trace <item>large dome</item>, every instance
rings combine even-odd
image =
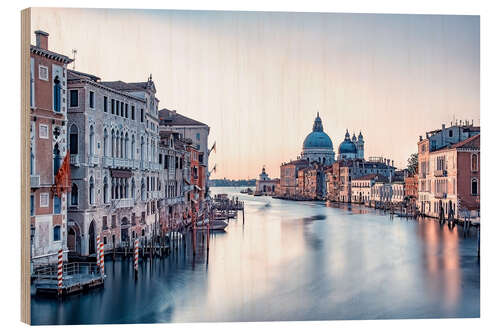
[[[321,119],[318,114],[314,122],[313,130],[305,139],[303,143],[303,150],[310,149],[333,149],[333,144],[329,136],[324,132],[323,133],[323,128]]]
[[[314,149],[318,148],[333,149],[333,144],[330,138],[326,133],[322,132],[311,132],[306,138],[304,141],[303,145],[303,149]]]

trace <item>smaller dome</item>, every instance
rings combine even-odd
[[[355,154],[357,153],[357,149],[355,144],[351,141],[350,136],[348,131],[346,130],[345,140],[340,144],[339,149],[339,154]]]
[[[355,145],[352,141],[345,141],[341,143],[339,147],[339,153],[342,154],[346,154],[351,153],[355,154],[357,153],[357,149]]]

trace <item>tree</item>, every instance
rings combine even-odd
[[[410,175],[411,176],[412,176],[418,173],[418,154],[416,153],[412,153],[408,159],[408,163],[407,168]]]

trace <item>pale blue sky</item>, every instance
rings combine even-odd
[[[153,74],[161,105],[202,121],[211,126],[210,143],[217,140],[217,153],[211,157],[211,164],[217,163],[218,172],[214,177],[255,178],[264,163],[273,178],[279,176],[279,164],[300,154],[303,139],[311,130],[315,114],[319,110],[326,131],[334,142],[336,153],[346,129],[364,132],[366,156],[384,156],[395,160],[397,166],[405,166],[408,155],[416,151],[417,137],[455,119],[468,119],[479,125],[479,16],[348,14],[134,10],[70,9],[35,9],[32,13],[32,30],[42,29],[50,33],[49,48],[70,56],[73,48],[78,49],[76,69],[94,74],[106,80],[140,81]]]

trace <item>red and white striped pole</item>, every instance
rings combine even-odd
[[[139,240],[137,239],[135,239],[134,246],[134,268],[136,277],[137,277],[138,271],[138,267],[139,249]]]
[[[63,250],[61,249],[59,249],[58,254],[58,276],[57,274],[58,282],[58,294],[62,295],[63,281]]]
[[[101,243],[100,239],[100,235],[97,235],[96,240],[96,262],[99,269],[100,270],[101,270],[100,259],[100,243]]]
[[[103,277],[104,275],[104,244],[102,241],[100,244],[99,254],[100,252],[100,261],[101,273]]]

